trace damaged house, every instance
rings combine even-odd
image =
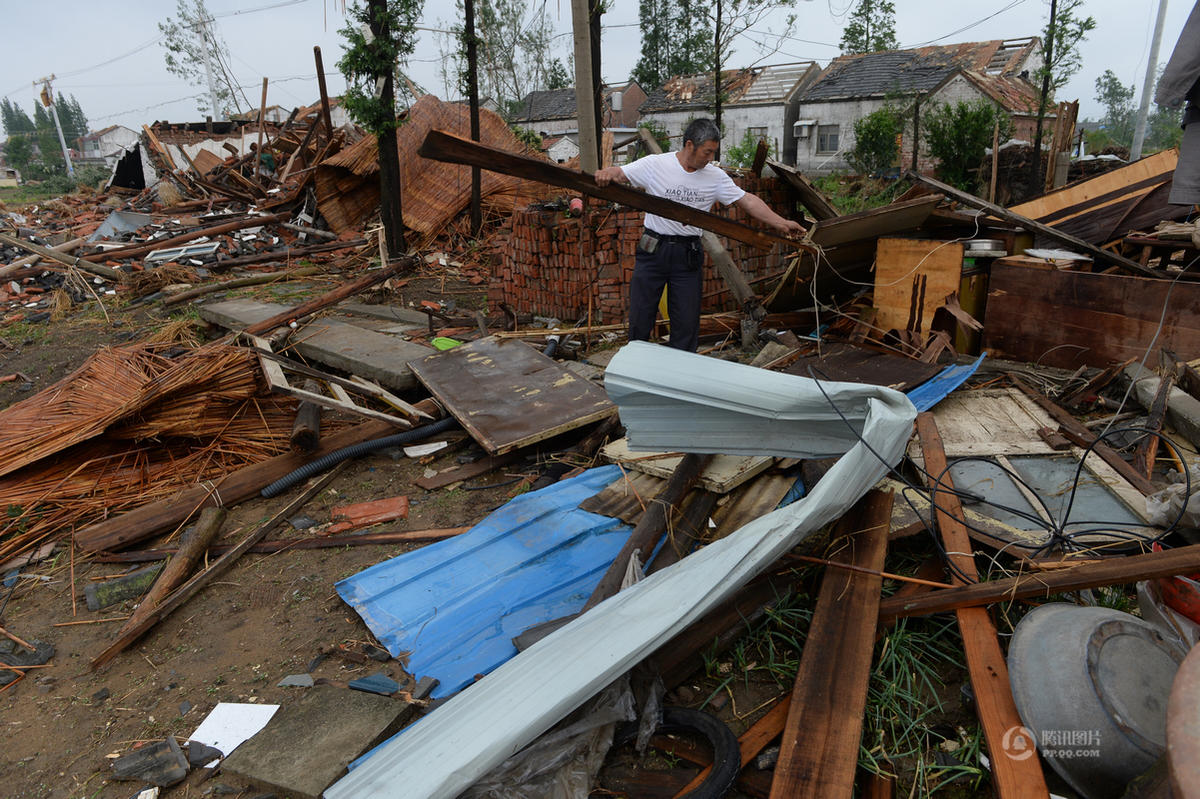
[[[793,128],[798,117],[798,103],[806,88],[816,80],[821,70],[814,61],[727,70],[722,72],[722,102],[723,149],[738,144],[748,134],[753,138],[765,139],[775,157],[790,164],[795,152]],[[713,115],[715,91],[712,73],[674,77],[663,86],[651,92],[640,108],[642,117],[663,127],[674,142],[671,149],[678,149],[681,144],[678,139],[692,118]]]
[[[911,125],[914,103],[921,106],[982,100],[996,103],[1012,117],[1014,138],[1032,140],[1036,119],[1038,91],[1032,77],[1041,66],[1040,39],[1031,37],[838,56],[798,98],[798,114],[793,124],[795,151],[788,153],[788,161],[807,173],[823,174],[851,168],[846,154],[854,148],[854,126],[857,121],[889,104],[908,110],[909,126],[900,145],[904,167],[912,166],[913,140]],[[916,166],[925,172],[933,165],[919,161]]]

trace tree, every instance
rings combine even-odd
[[[158,27],[163,36],[161,43],[165,51],[164,59],[167,71],[204,91],[197,95],[197,108],[200,113],[209,113],[218,118],[230,110],[240,111],[242,106],[238,101],[238,89],[227,67],[229,60],[229,49],[213,28],[212,17],[202,0],[177,0],[177,18],[168,18],[165,23],[158,23]],[[211,108],[207,70],[211,68],[218,108]]]
[[[857,120],[854,125],[855,139],[854,147],[848,155],[848,162],[862,175],[874,175],[890,169],[898,160],[900,153],[899,138],[904,128],[904,121],[899,111],[889,106],[877,110]]]
[[[633,78],[647,90],[661,86],[674,76],[696,74],[705,71],[712,62],[712,34],[703,8],[694,0],[640,0],[639,13],[642,39],[641,54],[632,74]]]
[[[79,139],[88,134],[88,120],[75,96],[71,95],[69,99],[63,95],[59,95],[56,99],[56,106],[65,139],[69,147],[76,147]]]
[[[407,250],[403,234],[399,156],[395,133],[398,123],[395,105],[396,71],[401,69],[413,52],[416,44],[416,26],[421,13],[422,0],[368,0],[366,7],[356,3],[347,7],[347,22],[340,32],[347,42],[342,56],[337,65],[346,80],[347,88],[343,96],[343,105],[354,119],[376,137],[380,170],[381,216],[388,252],[396,255]]]
[[[1135,110],[1133,102],[1135,91],[1134,85],[1124,85],[1110,68],[1095,80],[1096,100],[1106,109],[1101,122],[1110,141],[1124,147],[1129,147],[1132,141],[1135,119]]]
[[[20,107],[5,97],[0,102],[0,123],[2,123],[6,133],[10,136],[33,133],[36,129],[34,123]]]
[[[573,84],[573,78],[560,58],[555,57],[550,63],[547,75],[546,86],[547,90],[554,90],[566,88],[570,88]]]
[[[1035,157],[1031,160],[1031,186],[1042,186],[1042,160],[1040,156],[1044,120],[1052,95],[1069,81],[1082,65],[1078,46],[1096,25],[1094,17],[1079,18],[1075,13],[1083,4],[1083,0],[1049,0],[1049,14],[1046,28],[1042,38],[1042,64],[1036,72],[1034,78],[1041,81],[1034,146]]]
[[[899,45],[895,35],[895,14],[893,2],[889,0],[859,0],[848,18],[839,47],[844,54],[866,53],[897,49]]]
[[[36,140],[41,162],[47,174],[65,173],[66,167],[57,131],[53,119],[40,101],[34,104],[34,123],[36,130]]]
[[[984,100],[977,100],[970,103],[960,101],[954,105],[938,104],[925,112],[923,136],[928,153],[939,160],[938,175],[945,182],[967,191],[973,190],[976,179],[971,172],[976,172],[987,148],[991,144],[995,127],[998,122],[1000,140],[1004,141],[1011,136],[1011,120],[1002,109]]]
[[[33,157],[33,148],[30,138],[26,135],[13,135],[8,138],[4,150],[5,158],[9,164],[22,172],[26,171]]]

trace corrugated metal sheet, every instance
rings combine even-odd
[[[687,626],[724,601],[811,532],[842,515],[900,459],[911,432],[916,410],[903,394],[879,387],[833,384],[826,391],[861,432],[863,440],[831,430],[844,425],[811,379],[788,376],[644,343],[632,343],[621,350],[608,366],[607,383],[627,387],[614,397],[633,438],[647,437],[655,417],[645,409],[656,406],[683,417],[702,407],[706,394],[719,406],[721,419],[745,439],[765,446],[758,454],[807,453],[804,441],[815,440],[826,454],[839,441],[847,452],[805,498],[765,516],[608,599],[528,649],[448,701],[325,792],[326,799],[455,797],[504,759],[520,749]],[[713,444],[707,431],[676,424],[674,436],[661,436],[663,449],[684,450],[696,443],[701,451]],[[771,440],[763,439],[762,417],[774,417]]]
[[[415,677],[433,676],[440,681],[433,694],[436,698],[454,693],[516,654],[511,638],[537,624],[578,612],[633,529],[618,520],[576,509],[579,504],[621,475],[617,466],[596,468],[541,490],[516,497],[467,532],[381,563],[336,584],[340,596],[351,605],[394,657],[410,652],[407,669]]]

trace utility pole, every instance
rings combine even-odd
[[[1159,3],[1153,38],[1149,54],[1130,155],[1130,161],[1136,160],[1141,157],[1145,136],[1149,105],[1156,75],[1159,50],[1167,6],[1167,0],[1159,0]]]
[[[1037,192],[1042,185],[1043,174],[1042,169],[1042,154],[1041,150],[1043,131],[1043,124],[1047,108],[1053,60],[1053,50],[1056,26],[1056,18],[1057,0],[1050,0],[1050,14],[1046,34],[1047,40],[1044,44],[1044,56],[1045,60],[1043,78],[1039,99],[1037,119],[1032,162],[1030,168],[1030,189]]]
[[[66,166],[68,175],[74,179],[75,174],[67,145],[53,99],[53,91],[50,83],[56,78],[52,73],[50,76],[33,82],[34,87],[42,83],[42,102],[50,110],[56,129]]]
[[[211,55],[208,43],[209,39],[207,26],[210,20],[203,13],[201,7],[197,4],[197,10],[202,12],[200,16],[197,32],[200,38],[200,47],[204,57],[204,62],[212,109],[212,114],[216,120],[225,120],[225,114],[218,104],[218,100],[211,63]]]
[[[575,83],[581,170],[590,174],[599,168],[597,124],[594,93],[594,79],[592,65],[590,19],[590,4],[588,0],[571,0],[575,62]]]
[[[465,0],[464,7],[465,12],[464,27],[468,65],[468,90],[471,140],[476,142],[480,141],[480,119],[479,115],[477,42],[475,27],[474,0]],[[478,236],[482,226],[481,203],[481,173],[479,167],[471,166],[470,228],[472,236]]]

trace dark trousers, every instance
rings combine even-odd
[[[635,267],[630,286],[630,313],[628,337],[630,341],[649,340],[656,320],[659,302],[664,286],[668,289],[668,314],[670,318],[669,346],[692,352],[697,350],[698,344],[702,286],[702,269],[704,253],[699,237],[661,237],[654,253],[645,253],[639,245],[636,252]]]

